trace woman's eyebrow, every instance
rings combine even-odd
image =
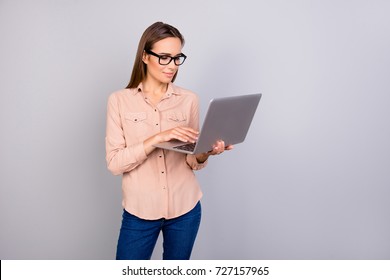
[[[164,53],[162,52],[157,54],[161,55],[165,55],[175,57],[183,54],[184,53],[179,53],[175,55],[173,55],[170,53]]]

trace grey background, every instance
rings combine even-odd
[[[183,50],[189,57],[181,69],[176,83],[200,94],[202,117],[211,97],[262,92],[263,97],[246,142],[236,146],[235,150],[210,160],[208,168],[197,173],[204,192],[203,219],[193,254],[193,259],[390,259],[390,171],[390,96],[390,16],[390,1],[209,1],[100,1],[0,0],[0,244],[0,259],[114,259],[121,216],[121,178],[113,176],[106,169],[104,148],[106,101],[110,93],[127,85],[139,38],[146,27],[159,19],[180,28],[187,42]],[[152,258],[159,259],[162,252],[159,244]]]

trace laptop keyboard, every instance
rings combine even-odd
[[[181,145],[173,147],[175,149],[183,150],[188,151],[193,151],[195,147],[196,143],[189,143],[187,144]]]

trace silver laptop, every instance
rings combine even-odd
[[[219,140],[223,140],[226,146],[242,143],[245,139],[262,94],[254,94],[220,98],[216,98],[211,100],[199,135],[196,143],[180,142],[182,141],[175,140],[154,145],[156,147],[175,151],[190,154],[197,154],[207,152],[212,150],[215,143]]]

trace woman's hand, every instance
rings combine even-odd
[[[219,140],[213,145],[213,149],[210,151],[206,153],[198,154],[196,156],[198,162],[201,163],[205,162],[208,158],[209,156],[214,155],[218,155],[222,153],[227,150],[231,150],[235,147],[232,145],[225,146],[225,142],[221,140]]]
[[[156,136],[158,143],[166,142],[169,141],[174,140],[178,140],[183,142],[194,143],[196,142],[198,138],[199,132],[191,128],[187,127],[175,127],[175,128],[168,130],[162,132],[156,135]]]
[[[176,127],[159,133],[149,138],[144,141],[144,146],[145,152],[148,156],[155,148],[154,145],[157,144],[173,140],[178,140],[183,142],[194,143],[197,141],[199,132],[191,128],[187,127]]]

